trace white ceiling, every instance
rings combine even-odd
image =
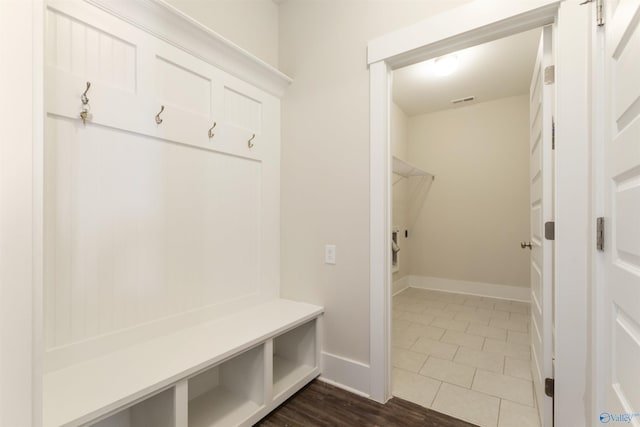
[[[409,66],[394,71],[393,80],[393,101],[409,116],[427,113],[455,107],[450,101],[475,95],[475,101],[460,103],[455,106],[463,106],[505,97],[528,93],[541,30],[537,29],[469,48],[456,53],[459,59],[458,69],[450,76],[438,76],[433,71],[433,61],[431,60]]]

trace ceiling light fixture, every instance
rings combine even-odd
[[[446,76],[451,74],[457,69],[459,62],[457,55],[448,55],[434,59],[434,70],[437,75],[442,76]]]

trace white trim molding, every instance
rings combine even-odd
[[[42,87],[43,59],[43,3],[39,0],[26,1],[0,1],[0,54],[3,59],[0,63],[0,127],[2,133],[0,140],[0,426],[41,426],[41,319],[40,315],[42,288],[39,264],[41,247],[39,242],[41,213],[39,201],[39,172],[43,125],[43,94]]]
[[[555,317],[554,370],[555,380],[554,403],[554,422],[556,426],[573,425],[599,425],[598,414],[602,408],[590,408],[591,395],[599,391],[591,387],[591,378],[584,376],[589,371],[592,358],[589,351],[589,320],[593,313],[593,304],[600,303],[589,299],[592,285],[590,251],[595,251],[591,233],[594,228],[592,199],[593,195],[593,179],[590,168],[592,136],[590,131],[592,102],[590,93],[591,55],[589,38],[595,22],[591,18],[590,9],[580,5],[577,1],[563,1],[560,8],[555,42],[556,76],[556,128],[555,177],[556,181],[555,220]],[[595,159],[604,164],[605,158]]]
[[[92,4],[125,21],[189,53],[194,56],[235,76],[277,97],[281,97],[292,79],[270,65],[245,50],[219,35],[204,25],[161,0],[84,0],[88,3]]]
[[[368,45],[368,64],[384,61],[395,69],[450,52],[459,50],[552,23],[561,0],[525,0],[513,1],[477,0],[462,6],[446,11],[422,21],[370,41]]]
[[[531,288],[498,284],[460,280],[444,278],[412,275],[408,277],[408,285],[414,288],[425,289],[464,294],[502,299],[524,302],[530,302]]]
[[[335,386],[365,397],[370,397],[369,388],[370,390],[370,366],[363,363],[322,351],[322,374],[319,379]]]
[[[385,62],[381,61],[370,66],[371,101],[370,120],[371,131],[370,154],[370,315],[370,362],[372,379],[370,383],[370,396],[376,401],[384,403],[391,397],[390,350],[390,318],[391,250],[391,187],[390,120],[391,86],[391,70]]]

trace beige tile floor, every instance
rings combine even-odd
[[[432,409],[484,427],[539,427],[530,369],[529,304],[518,302],[443,292],[409,288],[393,297],[392,365],[392,389],[394,395]]]

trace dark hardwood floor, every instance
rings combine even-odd
[[[267,427],[296,427],[301,426],[312,427],[371,427],[375,426],[384,427],[390,426],[405,427],[417,426],[426,427],[473,427],[474,425],[428,409],[404,400],[394,397],[384,405],[348,392],[320,381],[315,380],[308,385],[259,422],[256,426]]]

